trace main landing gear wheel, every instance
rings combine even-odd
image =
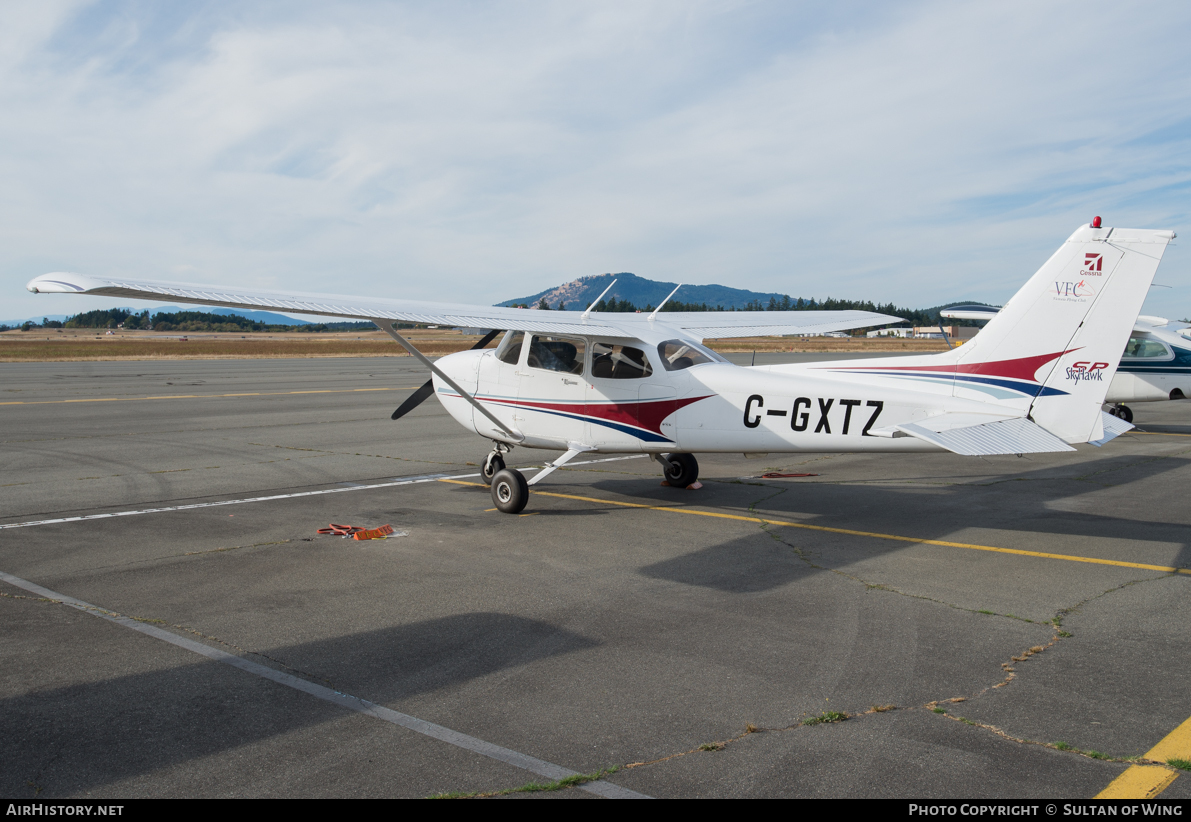
[[[485,484],[491,485],[494,476],[501,471],[505,470],[505,463],[500,453],[492,452],[486,459],[481,468],[481,476]]]
[[[666,481],[673,487],[685,488],[698,480],[698,463],[693,455],[684,453],[674,453],[665,456],[668,465],[664,471]]]
[[[491,484],[491,497],[497,509],[504,513],[516,514],[521,512],[528,502],[529,492],[528,484],[523,474],[515,469],[502,469],[493,476]]]
[[[1132,423],[1133,419],[1133,413],[1131,409],[1122,404],[1118,404],[1109,412],[1114,415],[1124,420],[1125,422]]]

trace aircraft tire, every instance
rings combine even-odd
[[[1115,407],[1112,412],[1114,415],[1128,423],[1132,423],[1133,419],[1133,413],[1131,409],[1122,404]]]
[[[666,454],[666,459],[669,467],[665,469],[665,477],[668,483],[674,487],[685,488],[697,481],[699,468],[697,461],[693,455],[681,453]]]
[[[489,460],[487,457],[481,467],[481,476],[485,484],[491,485],[493,479],[496,474],[505,469],[505,462],[500,454],[493,454]]]
[[[493,476],[491,486],[491,496],[495,506],[503,513],[516,514],[521,512],[525,508],[528,501],[529,491],[528,483],[522,473],[514,469],[503,469]]]

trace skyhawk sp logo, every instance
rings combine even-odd
[[[1073,365],[1066,369],[1066,376],[1068,380],[1081,381],[1103,381],[1103,373],[1110,363],[1099,362],[1095,363],[1087,362],[1079,362],[1071,364]]]

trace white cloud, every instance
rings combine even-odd
[[[6,250],[0,272],[11,317],[93,308],[22,294],[24,281],[49,269],[85,271],[484,302],[527,294],[584,274],[629,270],[646,277],[925,306],[959,298],[1005,300],[1077,225],[1100,212],[1109,224],[1182,228],[1191,179],[1190,72],[1183,49],[1191,8],[1176,3],[1149,5],[1145,14],[1120,4],[924,4],[896,6],[689,3],[216,5],[181,12],[137,4],[3,6],[0,85],[0,237]],[[1157,277],[1181,287],[1157,294],[1146,311],[1191,316],[1191,293],[1176,246]]]

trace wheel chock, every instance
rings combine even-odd
[[[394,533],[394,530],[391,525],[387,524],[375,529],[357,531],[353,536],[354,540],[366,540],[383,538]]]

